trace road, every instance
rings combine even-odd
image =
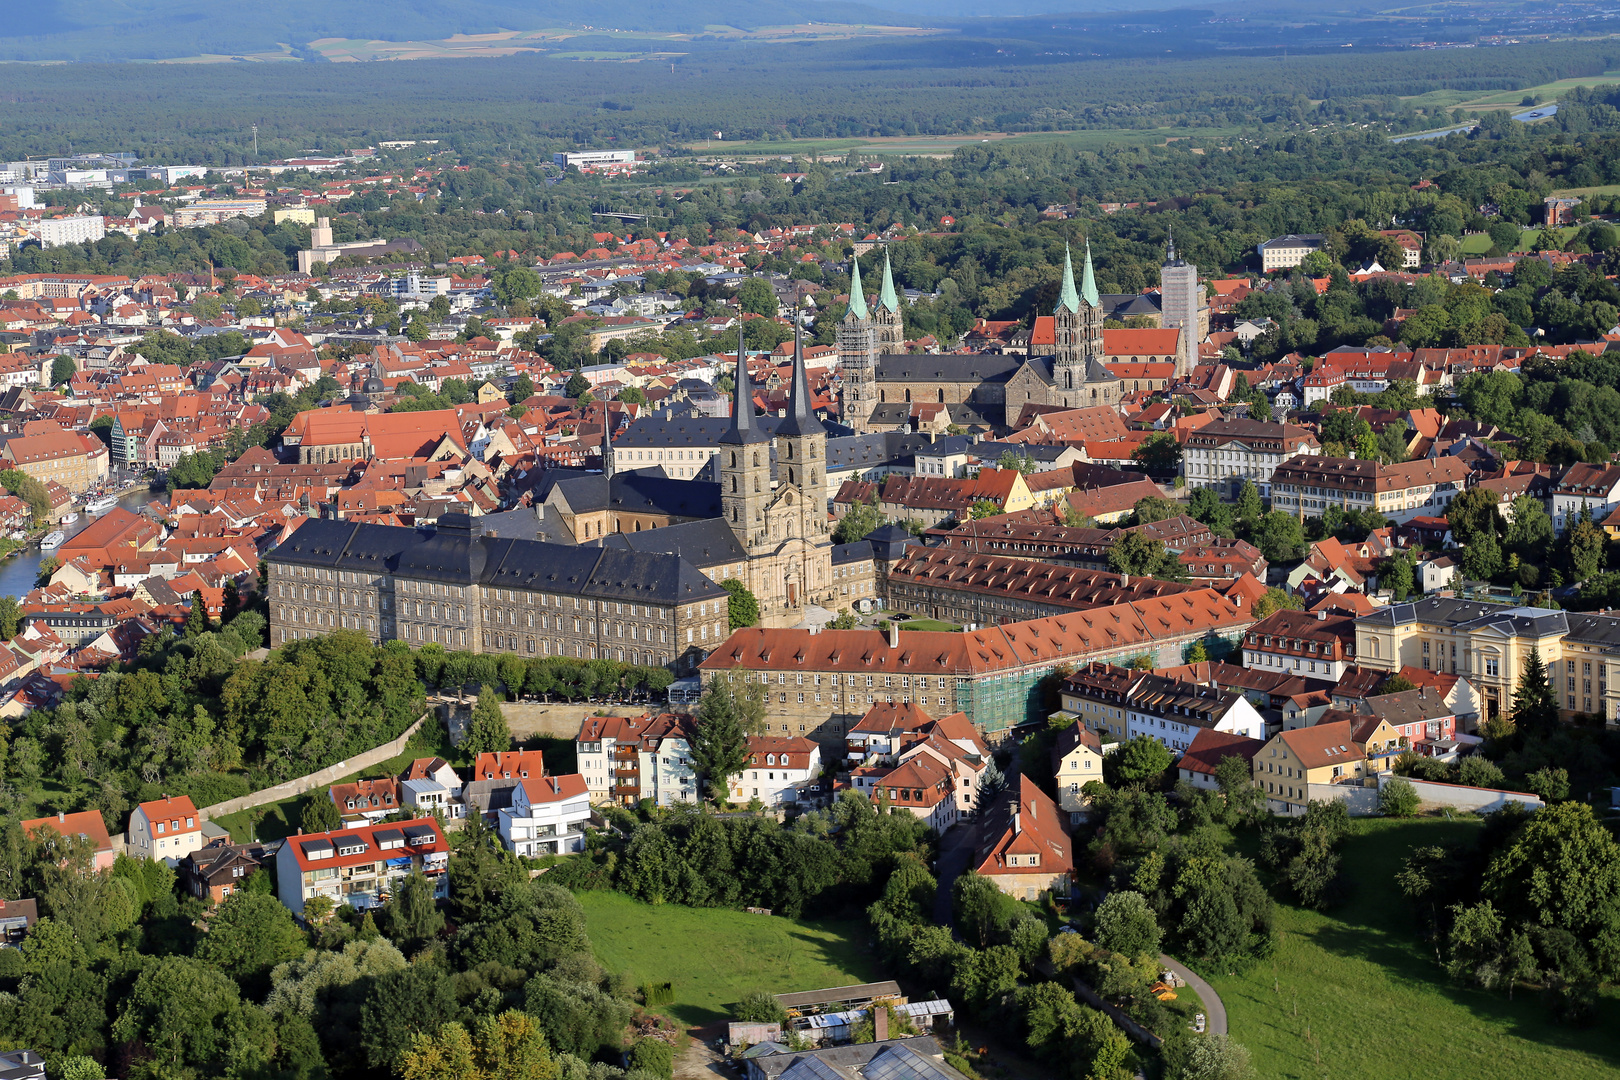
[[[952,925],[952,909],[951,898],[954,881],[967,868],[977,844],[980,826],[975,822],[965,822],[947,831],[941,842],[939,855],[936,861],[935,874],[938,885],[934,913],[935,921],[940,925],[948,927]]]
[[[1196,992],[1203,1003],[1208,1033],[1219,1034],[1228,1034],[1228,1021],[1224,1005],[1218,995],[1208,983],[1183,965],[1161,953],[1159,958],[1162,965],[1177,974]]]

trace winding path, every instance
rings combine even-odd
[[[1217,993],[1206,981],[1183,965],[1164,954],[1160,954],[1160,963],[1184,980],[1199,996],[1203,1003],[1209,1034],[1228,1034],[1228,1020],[1224,1005]]]

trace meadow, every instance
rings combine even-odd
[[[868,982],[883,977],[865,945],[867,930],[863,919],[802,921],[717,908],[692,908],[671,904],[653,906],[611,891],[594,891],[577,894],[587,916],[589,935],[598,960],[612,971],[631,971],[639,984],[672,982],[673,1002],[658,1009],[692,1027],[727,1019],[732,1004],[753,990],[781,993]]]
[[[1536,994],[1522,988],[1511,1001],[1504,994],[1465,989],[1450,984],[1437,962],[1433,946],[1419,939],[1407,904],[1392,880],[1410,850],[1421,845],[1466,841],[1480,826],[1476,820],[1412,819],[1408,821],[1365,818],[1343,848],[1343,870],[1356,885],[1349,902],[1324,914],[1279,904],[1279,937],[1274,957],[1238,974],[1202,970],[1225,1002],[1233,1037],[1251,1050],[1258,1074],[1271,1080],[1472,1080],[1525,1077],[1566,1080],[1615,1076],[1620,1067],[1620,1045],[1612,1035],[1620,1026],[1620,992],[1605,991],[1594,1027],[1578,1030],[1552,1024]]]

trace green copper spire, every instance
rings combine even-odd
[[[894,287],[888,254],[885,247],[885,266],[879,301],[879,307],[898,313],[899,307]]]
[[[1064,268],[1062,278],[1060,297],[1054,315],[1066,311],[1075,314],[1079,313],[1079,301],[1075,286],[1071,254],[1066,244]]]
[[[1091,256],[1088,239],[1087,243],[1085,261],[1080,296],[1090,307],[1095,308],[1099,306],[1099,297],[1095,281]]]
[[[852,270],[848,313],[861,320],[869,319],[869,313],[864,295],[859,271],[858,256],[852,258]]]

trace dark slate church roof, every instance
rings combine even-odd
[[[571,477],[558,480],[545,489],[540,498],[548,499],[552,491],[560,491],[575,514],[604,510],[656,514],[692,519],[718,517],[721,513],[720,485],[716,482],[669,478],[659,466],[650,469],[615,473],[611,478],[599,473]]]
[[[643,417],[633,422],[625,431],[613,437],[614,448],[656,448],[715,447],[720,445],[720,436],[730,428],[730,417],[685,417],[681,418]],[[764,432],[774,436],[781,418],[767,415],[755,417],[754,424]]]
[[[412,580],[570,594],[603,599],[672,605],[717,598],[726,594],[691,564],[673,555],[596,547],[574,547],[523,539],[482,536],[479,522],[463,514],[445,514],[434,531],[324,519],[307,522],[268,556],[269,562],[372,573],[385,573]]]
[[[876,359],[876,380],[880,382],[895,382],[899,381],[971,383],[1006,382],[1025,361],[1022,356],[986,353],[945,354],[881,354]]]

